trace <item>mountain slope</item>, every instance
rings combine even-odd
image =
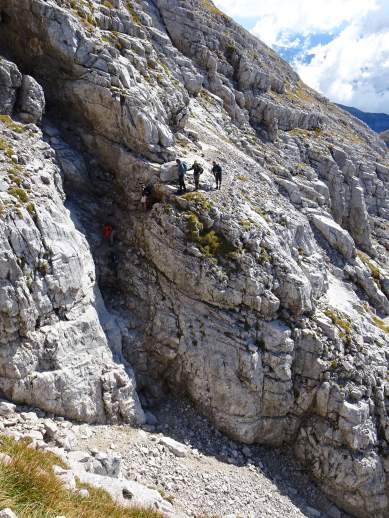
[[[367,124],[374,132],[380,133],[388,129],[389,129],[389,115],[382,113],[374,113],[364,112],[355,108],[342,105],[338,104],[339,107],[345,110],[351,114]]]
[[[93,257],[107,310],[97,320],[113,320],[110,340],[101,336],[104,352],[109,342],[116,360],[128,369],[124,379],[114,375],[115,366],[108,364],[107,396],[98,389],[98,401],[112,403],[111,419],[141,417],[127,361],[133,366],[143,406],[153,405],[167,390],[188,395],[221,431],[242,442],[289,446],[331,499],[356,516],[387,512],[387,379],[388,327],[384,319],[389,313],[388,240],[387,236],[389,164],[387,150],[375,134],[303,84],[285,61],[204,0],[139,2],[64,0],[1,0],[0,46],[2,53],[42,84],[48,107],[42,129],[62,174],[72,221],[88,240],[87,255]],[[189,162],[198,157],[205,166],[201,192],[175,196],[176,168],[170,161],[179,155]],[[93,335],[87,358],[79,349],[84,342],[71,339],[52,364],[37,358],[35,372],[58,370],[72,362],[77,370],[99,352],[97,334]],[[12,354],[7,365],[2,358],[1,385],[7,396],[48,406],[33,383],[14,394],[15,377]],[[6,337],[7,350],[24,351],[46,323],[38,318],[25,331],[22,320],[15,316],[12,338]],[[153,183],[156,201],[150,212],[142,212],[139,202],[142,183]],[[53,407],[51,411],[81,418],[77,391],[68,394],[66,407]],[[209,163],[218,159],[224,168],[223,190],[214,192]],[[75,298],[86,282],[90,293],[96,290],[92,276],[83,271],[73,276]],[[10,85],[2,112],[19,117],[15,89]],[[101,239],[101,226],[108,221],[114,224],[113,245]],[[19,299],[8,290],[0,322],[8,322],[9,307]],[[121,393],[134,413],[122,416],[117,394]],[[71,248],[80,251],[87,241],[73,236]],[[30,142],[11,130],[10,138],[27,146]],[[4,242],[14,220],[6,212]],[[35,288],[38,299],[48,288],[43,281]],[[69,262],[74,254],[67,248],[61,256]],[[49,228],[54,215],[47,215],[41,223]],[[30,190],[40,196],[41,188],[37,182]],[[60,214],[67,214],[60,200],[56,201]],[[53,345],[66,342],[54,336]],[[108,419],[104,412],[93,419]],[[60,301],[59,316],[65,311]]]
[[[389,145],[389,130],[385,131],[380,134],[381,140],[382,138],[388,147]]]

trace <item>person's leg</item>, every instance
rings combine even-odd
[[[195,189],[196,190],[200,189],[199,188],[199,177],[198,175],[194,175]]]
[[[219,191],[221,189],[222,179],[222,174],[220,174],[219,177]]]
[[[183,189],[183,179],[180,175],[179,177],[179,193],[181,193]]]

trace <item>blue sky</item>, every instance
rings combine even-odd
[[[295,68],[305,82],[332,100],[353,106],[365,111],[384,112],[389,113],[389,0],[272,0],[267,2],[259,0],[215,0],[215,4],[274,49]]]

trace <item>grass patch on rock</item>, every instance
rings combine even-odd
[[[10,116],[6,115],[0,115],[0,122],[2,122],[6,127],[14,132],[19,134],[24,133],[27,129],[24,125],[16,122],[12,120]]]
[[[141,25],[141,20],[138,13],[135,8],[132,1],[131,0],[127,0],[126,5],[128,11],[132,19],[133,23],[137,25]]]
[[[236,253],[236,249],[224,237],[212,230],[206,230],[196,213],[190,212],[186,213],[187,218],[188,238],[197,246],[204,256],[212,258],[232,258],[232,254]]]
[[[365,253],[361,252],[357,252],[357,255],[365,265],[366,266],[367,266],[371,273],[371,275],[373,279],[380,288],[381,286],[381,273],[379,268],[376,264],[372,262],[368,256]]]
[[[229,20],[228,16],[219,9],[209,0],[202,0],[201,4],[204,9],[210,13],[221,17],[225,20]]]
[[[13,196],[17,198],[23,203],[27,203],[29,198],[27,193],[23,188],[17,187],[11,187],[8,189],[8,193]]]
[[[375,316],[375,317],[372,318],[372,320],[375,326],[377,327],[387,334],[389,334],[389,325],[388,325],[381,319]]]
[[[0,452],[11,457],[11,462],[2,462],[0,466],[0,509],[9,507],[17,514],[18,518],[53,518],[57,516],[64,515],[69,518],[163,518],[162,514],[154,510],[137,507],[127,508],[115,504],[107,492],[80,483],[79,488],[88,488],[89,496],[84,498],[77,494],[66,490],[54,473],[53,466],[57,465],[65,467],[59,458],[50,453],[29,448],[27,441],[16,441],[8,436],[0,436]]]
[[[212,207],[212,205],[209,199],[203,194],[199,192],[189,192],[185,194],[181,197],[183,198],[189,202],[194,203],[197,209],[208,212]]]

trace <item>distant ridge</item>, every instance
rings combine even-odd
[[[374,113],[364,112],[353,107],[338,104],[338,106],[356,117],[364,122],[373,130],[378,133],[380,133],[388,129],[389,129],[389,115],[384,113]]]

